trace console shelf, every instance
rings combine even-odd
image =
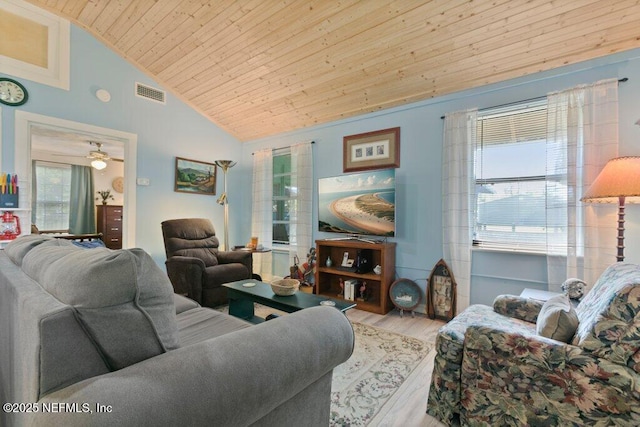
[[[354,279],[366,282],[367,290],[366,300],[355,300],[358,309],[380,314],[385,314],[393,308],[389,295],[389,288],[395,276],[395,243],[370,243],[357,240],[316,240],[316,254],[317,264],[315,276],[315,294],[334,298],[341,298],[339,282],[342,277],[343,280]],[[345,252],[347,252],[350,259],[356,259],[358,251],[364,249],[370,249],[372,253],[372,267],[379,265],[382,270],[380,275],[373,272],[361,274],[355,272],[355,268],[345,268],[340,266]],[[330,267],[326,267],[326,261],[329,256],[334,264]]]

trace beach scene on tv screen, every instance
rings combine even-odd
[[[319,203],[319,231],[381,236],[395,236],[395,169],[386,169],[319,179],[318,183]]]

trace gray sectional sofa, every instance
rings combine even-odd
[[[332,369],[349,358],[353,350],[353,330],[345,316],[332,307],[319,307],[305,310],[258,325],[252,325],[174,294],[167,276],[143,250],[81,249],[69,242],[44,236],[24,236],[9,244],[0,253],[0,398],[3,405],[0,421],[1,426],[133,426],[216,425],[223,426],[328,425]]]

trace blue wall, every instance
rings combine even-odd
[[[550,92],[603,79],[628,77],[629,81],[620,85],[620,155],[640,155],[640,126],[633,125],[640,117],[640,49],[579,64],[433,99],[337,122],[253,141],[243,145],[243,164],[251,165],[251,153],[262,148],[287,146],[304,140],[314,140],[314,177],[318,178],[342,174],[342,136],[401,126],[401,167],[396,170],[397,236],[392,240],[397,242],[396,265],[397,276],[413,279],[425,290],[427,278],[433,265],[442,257],[441,168],[443,121],[441,117],[447,112],[476,107],[480,109],[542,96]],[[472,268],[471,303],[491,303],[496,295],[503,293],[519,293],[525,287],[546,289],[546,258],[540,255],[474,250]],[[626,257],[629,262],[640,262],[640,212],[637,206],[630,205],[627,210]],[[250,216],[246,208],[243,226],[250,229]],[[333,237],[329,234],[315,231],[313,239]],[[246,176],[241,186],[250,186],[250,176]],[[250,206],[250,195],[246,193],[244,204]],[[314,206],[314,224],[317,223],[317,206]],[[288,265],[286,259],[278,265]],[[287,273],[276,271],[273,273],[282,275]]]
[[[175,156],[211,162],[223,158],[238,159],[242,153],[239,141],[168,93],[166,106],[134,96],[135,82],[162,87],[83,30],[71,24],[71,83],[69,91],[55,88],[12,76],[23,83],[29,92],[29,100],[25,105],[15,108],[2,106],[2,171],[11,172],[14,168],[14,116],[18,109],[39,114],[138,134],[137,176],[149,178],[150,186],[137,186],[136,246],[145,248],[161,266],[165,259],[160,224],[165,219],[183,217],[204,217],[212,219],[222,239],[223,223],[223,210],[214,197],[173,192]],[[111,92],[111,102],[104,103],[95,98],[95,91],[101,87]],[[223,180],[221,173],[218,178],[218,195],[222,190]],[[237,234],[233,228],[230,233],[233,243]],[[230,179],[230,194],[235,187]]]

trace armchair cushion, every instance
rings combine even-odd
[[[219,240],[215,235],[215,231],[212,224],[208,219],[194,218],[179,220],[169,220],[162,222],[162,228],[167,259],[174,256],[181,256],[197,258],[201,259],[207,267],[218,265],[218,254]]]
[[[251,277],[251,274],[244,264],[237,263],[232,263],[228,264],[221,264],[214,266],[205,268],[204,288],[217,288],[221,286],[225,283],[233,282],[234,281],[247,279]]]
[[[572,343],[592,352],[597,356],[605,358],[613,362],[632,367],[636,372],[640,372],[640,359],[637,355],[640,351],[640,265],[621,262],[617,262],[605,270],[592,289],[583,299],[576,309],[580,323]]]
[[[573,337],[578,326],[578,318],[575,310],[569,301],[568,296],[563,294],[551,298],[545,302],[541,309],[537,319],[537,333],[544,337],[564,342],[569,342]]]
[[[218,250],[217,250],[219,243],[216,236],[210,236],[210,237],[195,241],[191,240],[184,240],[176,238],[171,238],[167,240],[166,245],[172,249],[172,256],[182,256],[192,258],[196,258],[202,260],[207,267],[218,265]]]

